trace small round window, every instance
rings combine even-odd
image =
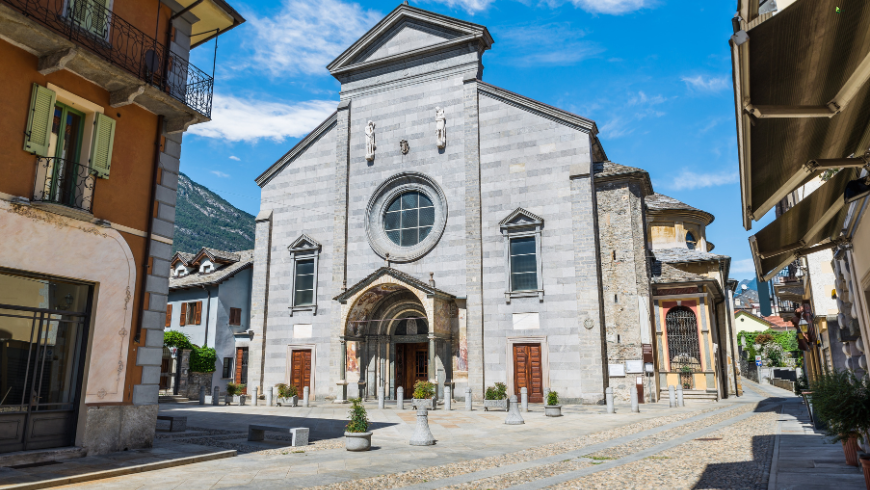
[[[432,202],[425,194],[415,191],[410,191],[400,195],[393,200],[385,211],[383,222],[386,233],[390,240],[397,245],[405,247],[417,245],[429,235],[435,220],[435,209]]]

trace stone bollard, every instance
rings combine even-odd
[[[472,389],[468,386],[465,391],[465,407],[466,411],[473,411]]]
[[[310,387],[306,386],[303,389],[303,407],[309,407],[309,388]]]
[[[219,387],[215,387],[212,402],[213,406],[218,406],[219,404],[220,393],[220,389]]]
[[[383,409],[385,408],[384,391],[384,387],[382,386],[378,386],[377,390],[378,404],[378,409],[384,410]]]
[[[516,395],[511,395],[509,402],[509,407],[508,414],[506,418],[504,423],[508,425],[521,425],[525,423],[519,411],[519,406],[518,401]]]
[[[199,405],[205,405],[205,401],[206,397],[205,392],[205,386],[201,386],[200,388],[199,401]]]
[[[615,412],[614,407],[613,391],[612,387],[607,387],[605,391],[606,405],[606,410],[608,414],[612,414]]]
[[[396,391],[397,403],[397,409],[401,411],[404,410],[404,391],[402,386],[398,387]]]
[[[526,387],[522,387],[521,390],[521,398],[522,412],[525,412],[524,413],[529,411],[528,406],[528,390]]]
[[[673,408],[677,406],[676,404],[674,386],[669,384],[668,388],[669,396],[669,408]]]
[[[273,403],[273,401],[274,387],[269,386],[266,390],[266,398],[265,402],[267,407],[271,407]]]
[[[632,413],[639,413],[639,405],[638,394],[636,385],[632,385],[630,390],[631,404],[631,409]]]
[[[444,389],[444,410],[448,411],[452,410],[452,392],[449,386],[445,386]]]
[[[410,445],[421,446],[434,445],[435,441],[428,424],[428,409],[424,406],[422,406],[417,409],[417,422],[414,433],[410,441]]]
[[[258,406],[259,387],[254,387],[253,390],[253,406]]]
[[[683,390],[682,385],[679,385],[676,390],[678,406],[681,407],[685,407]]]

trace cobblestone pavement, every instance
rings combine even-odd
[[[408,446],[415,422],[415,412],[369,409],[374,428],[373,451],[362,453],[345,452],[340,434],[346,407],[319,407],[302,413],[261,407],[242,410],[236,407],[161,407],[161,411],[188,414],[191,430],[179,437],[160,432],[160,440],[239,449],[240,455],[235,458],[177,467],[78,485],[90,488],[123,489],[155,488],[193,490],[199,488],[315,488],[319,490],[417,489],[596,488],[712,488],[767,489],[777,448],[783,407],[799,415],[800,400],[784,392],[744,381],[748,389],[744,397],[727,399],[717,403],[688,401],[685,408],[668,408],[666,403],[641,405],[641,414],[631,413],[626,406],[617,406],[617,414],[604,414],[600,407],[566,407],[564,418],[544,418],[539,406],[524,414],[525,426],[505,426],[503,412],[431,412],[430,423],[438,444],[431,447]],[[313,443],[305,448],[289,448],[286,441],[277,438],[263,443],[246,441],[240,423],[261,423],[282,420],[285,426],[311,426]],[[838,485],[838,490],[853,488],[848,485]]]

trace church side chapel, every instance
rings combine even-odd
[[[447,385],[458,400],[471,388],[474,399],[482,399],[486,387],[503,381],[512,395],[527,387],[531,403],[542,402],[548,388],[569,403],[600,403],[608,386],[626,400],[631,385],[642,379],[647,393],[658,390],[659,377],[644,375],[644,361],[658,366],[656,324],[652,319],[652,276],[644,199],[653,194],[646,171],[608,163],[595,122],[483,82],[483,56],[495,43],[486,27],[402,4],[327,66],[342,86],[336,111],[256,179],[263,195],[257,221],[252,306],[249,386],[270,387],[282,382],[309,388],[313,400],[343,402],[352,397],[376,398],[381,388],[390,401],[400,386],[409,399],[416,381],[434,382],[440,400]],[[719,387],[714,357],[707,356],[712,384]]]

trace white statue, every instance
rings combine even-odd
[[[370,119],[367,124],[365,129],[366,143],[366,160],[373,161],[375,157],[376,144],[375,139],[375,124]]]
[[[441,107],[436,107],[436,137],[437,147],[440,149],[445,149],[447,141],[446,130],[446,120],[444,115],[444,111]]]

